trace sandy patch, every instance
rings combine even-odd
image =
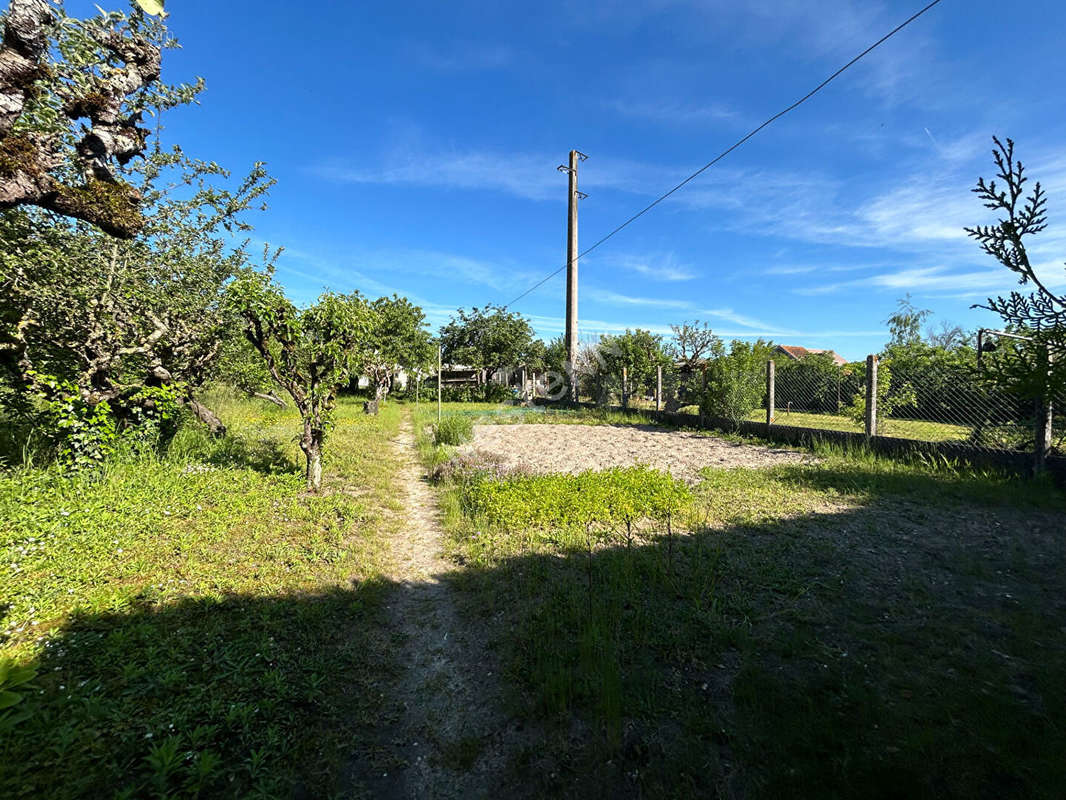
[[[475,425],[473,441],[460,448],[460,452],[490,452],[501,456],[509,466],[523,465],[536,472],[577,472],[640,464],[667,471],[679,478],[695,484],[700,468],[766,467],[783,463],[812,463],[815,459],[809,454],[782,449],[726,441],[717,437],[653,426],[556,424]]]

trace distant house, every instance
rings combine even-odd
[[[809,355],[826,354],[832,357],[834,363],[838,366],[842,366],[848,363],[846,359],[832,350],[816,349],[811,349],[800,346],[796,346],[778,345],[773,352],[783,354],[793,360],[799,361]]]

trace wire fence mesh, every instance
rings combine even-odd
[[[887,363],[878,365],[874,435],[932,442],[955,442],[990,451],[1031,451],[1034,446],[1036,426],[1041,412],[1040,404],[992,384],[970,367],[901,368]],[[867,380],[862,366],[828,369],[797,364],[776,370],[774,424],[817,429],[866,432]],[[1056,421],[1054,439],[1059,442],[1066,433]],[[1060,399],[1051,406],[1063,408]]]

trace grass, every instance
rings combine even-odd
[[[542,796],[1055,797],[1066,779],[1066,733],[1060,723],[1066,707],[1066,612],[1058,601],[1066,587],[1066,551],[1060,535],[1064,497],[1049,486],[939,461],[894,461],[863,452],[822,447],[816,465],[786,465],[764,470],[708,470],[677,516],[689,533],[670,537],[661,515],[646,515],[632,527],[610,509],[646,498],[646,487],[593,476],[459,480],[440,487],[465,613],[483,625],[491,608],[493,643],[505,662],[513,714],[541,726],[536,743],[511,768]],[[557,482],[584,482],[582,493],[604,492],[595,542],[588,541],[589,508]]]
[[[1066,544],[1061,537],[1064,497],[1049,485],[935,459],[891,460],[857,449],[818,445],[816,464],[706,471],[693,488],[641,467],[568,477],[513,474],[469,461],[439,488],[460,620],[487,633],[486,664],[501,660],[509,710],[526,732],[526,748],[511,755],[497,786],[521,786],[530,797],[1057,797],[1066,781],[1066,687]],[[97,475],[66,475],[53,468],[14,468],[0,473],[0,653],[16,668],[0,667],[0,704],[12,693],[24,699],[0,715],[0,792],[6,797],[338,797],[367,792],[379,760],[397,769],[390,687],[399,667],[387,611],[388,540],[401,518],[394,440],[409,408],[390,403],[374,418],[343,402],[327,444],[326,494],[304,493],[293,412],[221,395],[212,401],[232,433],[218,442],[184,427],[164,457],[116,459]],[[448,404],[445,413],[482,420],[523,419],[565,424],[623,424],[627,415],[574,412],[490,416],[495,406]],[[484,767],[485,740],[462,732],[441,751],[445,767],[459,771]],[[446,463],[455,449],[433,443],[434,406],[422,405],[416,418],[417,446],[428,466]]]
[[[305,494],[294,435],[299,430],[296,414],[267,404],[218,396],[214,401],[231,433],[221,442],[210,441],[191,426],[180,431],[166,456],[117,459],[98,474],[67,475],[55,468],[16,468],[0,474],[0,656],[35,667],[38,674],[0,725],[0,793],[8,797],[88,797],[290,796],[297,786],[317,797],[332,793],[356,731],[374,721],[381,701],[375,685],[384,668],[378,616],[388,533],[398,510],[392,491],[397,466],[387,441],[398,430],[403,411],[391,404],[377,417],[363,416],[356,403],[342,403],[327,448],[327,492],[318,497]],[[15,726],[12,711],[26,718]]]
[[[880,435],[933,442],[946,441],[964,441],[970,438],[973,431],[971,426],[944,423],[922,420],[898,419],[887,419],[882,422]],[[775,424],[824,430],[834,430],[854,432],[861,432],[862,428],[847,416],[830,414],[798,412],[776,409],[775,416]],[[751,421],[764,422],[766,412],[764,408],[753,412],[746,418]]]

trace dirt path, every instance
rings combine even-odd
[[[441,556],[442,536],[436,499],[416,458],[413,425],[408,418],[394,444],[403,463],[398,490],[405,492],[407,521],[393,543],[393,580],[398,585],[387,602],[395,640],[400,640],[396,661],[400,672],[392,691],[396,722],[384,746],[400,769],[371,782],[376,797],[433,798],[469,798],[499,796],[503,774],[519,734],[515,725],[502,716],[496,668],[479,631],[461,618],[456,608],[454,591],[445,576],[453,567]]]

